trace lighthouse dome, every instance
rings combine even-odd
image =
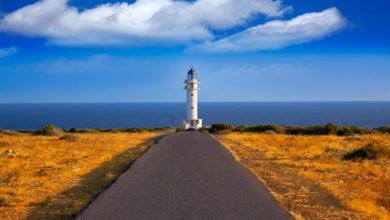
[[[198,78],[197,77],[197,75],[196,71],[192,66],[191,68],[188,72],[188,78],[189,80],[194,79]]]

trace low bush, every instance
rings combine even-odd
[[[287,126],[285,132],[286,134],[295,135],[303,135],[307,134],[307,129],[305,127],[293,126]]]
[[[112,133],[121,132],[127,132],[131,133],[136,132],[163,132],[169,130],[169,128],[167,127],[155,127],[151,128],[112,128],[108,129],[96,128],[84,128],[80,129],[76,128],[72,128],[65,131],[72,133],[89,133],[108,132],[114,132]]]
[[[70,128],[72,129],[68,129],[67,132],[74,133],[78,132],[77,131],[77,129],[75,128]]]
[[[241,125],[239,126],[234,127],[233,131],[240,132],[244,132],[247,127],[248,126]]]
[[[382,133],[390,133],[390,127],[386,126],[382,126],[374,129],[374,130],[378,131]]]
[[[286,127],[286,134],[297,135],[326,135],[337,134],[337,132],[339,128],[335,125],[331,123],[328,123],[328,124],[324,126],[320,125],[304,127],[296,126],[290,126]]]
[[[144,128],[128,128],[122,131],[132,133],[139,132],[145,132],[148,130]]]
[[[200,132],[205,133],[209,133],[209,132],[208,128],[204,127],[203,127],[199,129]]]
[[[354,135],[354,131],[349,127],[340,127],[337,132],[336,134],[339,136],[352,136]]]
[[[210,127],[209,132],[212,133],[221,133],[228,132],[233,130],[233,126],[225,123],[216,123],[218,124],[214,124]]]
[[[34,133],[35,135],[39,135],[56,136],[61,136],[65,134],[63,130],[57,127],[52,124],[49,124],[43,128],[42,129],[35,132]]]
[[[362,127],[353,126],[349,127],[345,126],[340,127],[335,125],[331,123],[326,124],[328,125],[323,126],[321,125],[305,127],[294,126],[290,126],[286,127],[286,134],[297,135],[332,135],[347,136],[351,136],[355,134],[363,134],[372,133],[372,131],[368,129],[360,128]]]
[[[326,132],[324,126],[318,125],[314,126],[310,126],[306,128],[306,134],[309,135],[326,135]]]
[[[178,133],[183,132],[186,130],[182,127],[177,127],[179,128],[176,128],[175,132]]]
[[[325,125],[307,126],[286,126],[269,124],[269,125],[244,126],[237,126],[232,130],[239,132],[249,132],[272,133],[283,134],[296,135],[329,135],[350,136],[356,134],[364,134],[371,133],[374,131],[356,126],[346,127],[340,127],[332,123],[329,123]],[[383,127],[382,130],[386,130]]]
[[[267,132],[272,131],[278,133],[284,133],[285,129],[281,126],[275,125],[259,125],[255,126],[250,126],[243,129],[243,131],[252,132]]]
[[[355,126],[350,126],[352,127],[349,127],[352,131],[354,134],[365,134],[372,133],[372,131],[368,129],[363,128]]]
[[[16,133],[29,134],[34,134],[38,131],[30,130],[26,130],[20,129],[22,130],[16,130]]]
[[[390,147],[386,146],[379,145],[375,143],[370,143],[362,147],[358,148],[357,148],[344,154],[342,159],[347,160],[371,160],[376,159],[380,157],[390,158]]]

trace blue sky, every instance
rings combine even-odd
[[[183,81],[189,68],[194,64],[201,82],[200,101],[367,101],[390,100],[390,17],[388,13],[390,2],[381,0],[370,3],[362,0],[351,1],[335,0],[286,0],[277,2],[270,0],[223,0],[217,5],[204,0],[193,1],[147,0],[120,2],[112,0],[95,0],[91,1],[77,0],[40,0],[0,1],[0,102],[6,103],[13,102],[176,102],[185,100],[184,85]]]

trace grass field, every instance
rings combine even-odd
[[[100,191],[109,185],[123,172],[128,168],[130,164],[150,146],[152,138],[159,134],[153,132],[131,133],[110,133],[96,133],[70,134],[61,137],[51,136],[40,136],[28,134],[20,134],[12,135],[0,134],[0,219],[68,219],[79,213]]]
[[[271,192],[279,202],[298,219],[389,219],[390,203],[390,135],[382,134],[371,134],[348,137],[343,137],[331,135],[320,135],[314,136],[302,135],[265,134],[245,132],[232,132],[216,136],[244,166],[248,167]],[[372,142],[382,150],[373,156],[360,148]],[[363,158],[357,157],[347,161],[345,155],[359,155]]]

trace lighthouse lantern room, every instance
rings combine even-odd
[[[185,89],[187,92],[187,105],[186,103],[187,115],[186,119],[184,122],[184,126],[186,130],[197,130],[202,127],[202,119],[198,119],[198,83],[196,69],[192,68],[188,71],[187,78],[185,81],[186,87],[185,85]]]

